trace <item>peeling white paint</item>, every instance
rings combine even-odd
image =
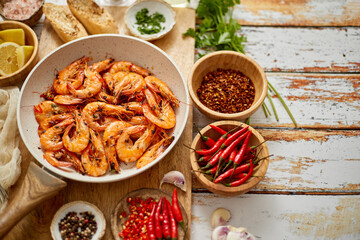
[[[247,38],[245,50],[246,54],[253,58],[267,71],[284,71],[307,72],[325,72],[340,71],[335,67],[348,67],[347,72],[360,72],[360,28],[285,28],[263,27],[243,27],[242,32]]]

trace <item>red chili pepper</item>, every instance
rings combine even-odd
[[[226,131],[219,127],[211,124],[209,126],[216,131],[222,135],[226,134]]]
[[[225,184],[226,186],[231,187],[235,187],[240,185],[244,183],[251,177],[253,172],[254,166],[252,162],[252,160],[250,160],[250,168],[248,174],[244,177],[238,180],[234,181],[230,183]]]
[[[248,173],[242,172],[244,173],[240,173],[232,176],[232,178],[236,179],[240,179],[246,176]]]
[[[195,152],[201,155],[209,155],[214,153],[218,150],[219,150],[223,143],[226,139],[227,137],[227,133],[223,135],[216,141],[216,142],[214,146],[209,149],[205,150],[204,149],[200,150],[198,150]]]
[[[211,148],[212,147],[215,145],[215,141],[211,138],[207,136],[204,136],[200,131],[194,122],[194,126],[197,131],[199,134],[201,138],[207,146]]]
[[[153,240],[157,239],[156,238],[155,231],[155,216],[156,204],[153,204],[152,210],[150,215],[149,218],[147,225],[147,231],[148,239]]]
[[[196,161],[199,162],[208,161],[212,156],[213,155],[206,155],[201,157]]]
[[[246,137],[249,135],[247,131],[246,133],[244,133],[235,140],[225,149],[220,157],[220,161],[224,160],[225,159],[229,156],[233,149],[235,149],[238,144]],[[236,155],[234,160],[235,161],[236,159]]]
[[[166,200],[166,205],[168,209],[170,221],[171,229],[171,240],[177,240],[178,236],[177,223],[174,217],[174,215],[170,204],[168,200]]]
[[[243,158],[245,154],[245,150],[247,149],[251,135],[253,134],[251,133],[253,132],[249,131],[246,137],[242,146],[239,151],[234,160],[234,169],[240,164],[243,159]]]
[[[166,204],[166,200],[167,201],[165,197],[163,197],[163,207],[162,214],[163,218],[162,225],[162,231],[163,235],[166,240],[170,240],[171,238],[170,222],[168,209]]]
[[[216,172],[218,168],[218,165],[215,166],[209,170],[206,171],[205,174],[212,175],[214,175]]]
[[[218,150],[218,152],[214,154],[213,158],[211,158],[207,165],[203,167],[200,168],[201,170],[209,168],[215,166],[218,162],[222,153],[223,153],[223,149],[219,149],[221,150]]]
[[[173,192],[172,199],[172,210],[174,217],[176,220],[180,225],[183,229],[186,232],[185,225],[182,215],[181,209],[178,202],[177,192],[177,188],[175,188]]]
[[[235,158],[237,151],[238,151],[236,147],[235,147],[230,154],[228,159],[226,159],[226,162],[231,161],[233,162]]]
[[[157,205],[157,209],[156,209],[154,221],[155,223],[155,231],[156,239],[158,240],[162,240],[162,235],[163,237],[162,231],[160,219],[160,215],[162,205],[162,201],[163,201],[162,197],[161,197]]]
[[[246,127],[239,130],[227,138],[225,142],[223,144],[226,146],[228,146],[240,136],[244,134],[248,130],[249,126],[246,126]]]
[[[236,170],[231,169],[227,170],[227,171],[220,175],[215,179],[214,183],[218,183],[229,177],[233,174],[234,175],[236,175],[240,173],[248,171],[250,167],[250,164],[248,163],[241,165],[236,168],[234,169]],[[253,162],[254,166],[255,165],[260,161],[263,159],[258,159]]]

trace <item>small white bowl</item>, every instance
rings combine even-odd
[[[137,1],[127,9],[125,16],[125,23],[131,34],[137,37],[148,41],[155,40],[161,38],[171,31],[175,23],[175,12],[171,6],[167,3],[161,0],[141,0]],[[165,18],[165,22],[160,24],[165,28],[159,32],[155,34],[142,34],[138,31],[136,21],[136,14],[144,8],[148,8],[150,15],[156,12],[162,14]]]
[[[72,212],[73,211],[78,213],[82,212],[89,211],[95,216],[95,219],[97,223],[97,229],[96,233],[92,236],[92,240],[96,240],[100,239],[104,236],[106,227],[106,222],[103,213],[94,205],[90,203],[83,201],[75,201],[66,204],[61,207],[56,213],[53,218],[50,228],[52,237],[55,240],[62,240],[58,225],[59,222],[65,217],[68,212]]]

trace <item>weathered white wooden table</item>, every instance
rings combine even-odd
[[[360,2],[356,0],[242,0],[241,5],[237,6],[234,15],[242,25],[242,33],[247,36],[246,54],[254,58],[265,69],[268,79],[281,94],[290,108],[299,125],[296,129],[278,100],[274,99],[280,120],[276,121],[274,115],[266,118],[261,109],[251,117],[251,125],[258,129],[268,141],[269,150],[272,155],[268,171],[262,182],[249,193],[236,197],[223,197],[208,192],[193,178],[192,230],[191,239],[211,239],[210,215],[218,207],[228,208],[232,214],[231,225],[245,227],[260,239],[272,240],[287,239],[295,240],[314,239],[360,239],[360,101]],[[194,121],[201,127],[213,122],[194,109]],[[65,0],[52,0],[46,1],[65,5]],[[42,27],[41,23],[34,28],[40,33]]]
[[[192,239],[210,239],[211,228],[209,221],[212,211],[219,207],[228,208],[232,213],[231,225],[245,227],[252,233],[262,239],[278,240],[283,239],[299,240],[310,239],[360,239],[360,105],[360,1],[334,0],[330,1],[316,0],[243,0],[233,13],[242,25],[242,33],[247,36],[246,54],[254,58],[265,70],[268,79],[282,95],[299,124],[299,128],[294,129],[291,121],[277,99],[274,99],[280,120],[276,121],[274,116],[266,118],[261,109],[251,117],[251,125],[258,129],[268,141],[269,152],[274,155],[270,160],[269,168],[265,178],[252,192],[241,196],[225,198],[203,191],[199,184],[193,183],[192,226]],[[194,119],[198,125],[204,126],[212,121],[195,110]]]

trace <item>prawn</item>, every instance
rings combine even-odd
[[[147,102],[151,108],[152,111],[157,115],[161,114],[160,113],[160,108],[157,98],[156,100],[156,96],[151,90],[147,89],[143,89],[145,90],[143,91],[146,98]]]
[[[87,146],[90,140],[89,129],[84,120],[80,112],[76,111],[75,114],[75,124],[72,124],[67,127],[66,127],[62,140],[65,148],[71,152],[74,152],[79,153],[84,150]],[[75,125],[76,129],[76,130],[72,138],[69,135],[70,131]]]
[[[84,77],[84,70],[89,59],[88,57],[83,57],[77,60],[76,60],[59,72],[53,83],[53,87],[56,93],[61,94],[69,94],[68,90],[67,85],[71,85],[72,87],[76,89],[80,87],[83,83]]]
[[[60,159],[64,156],[64,151],[56,151],[46,150],[43,156],[46,161],[50,164],[55,167],[69,167],[73,166],[73,163],[59,160]]]
[[[126,110],[134,112],[135,114],[139,114],[139,115],[143,114],[143,111],[141,103],[137,102],[130,102],[123,104],[123,106]]]
[[[62,105],[59,105],[55,103],[52,101],[42,101],[44,102],[40,102],[38,105],[34,106],[34,114],[37,122],[40,123],[47,118],[58,114],[66,113],[73,112],[71,111],[75,108],[71,107]]]
[[[113,95],[118,98],[122,95],[124,95],[128,96],[140,91],[146,86],[146,84],[143,77],[140,75],[136,73],[128,73],[118,85],[115,85],[113,92]]]
[[[140,158],[149,146],[151,143],[154,136],[156,132],[156,127],[154,124],[150,124],[146,129],[142,136],[134,142],[130,139],[130,135],[137,133],[143,130],[144,126],[140,125],[133,126],[125,129],[120,135],[117,141],[116,148],[117,153],[120,160],[126,162],[133,162]]]
[[[91,71],[95,71],[95,72],[99,73],[108,69],[111,65],[111,64],[114,60],[113,58],[109,58],[102,61],[98,62],[97,62],[93,64],[89,67],[91,70]]]
[[[64,132],[66,127],[74,122],[74,118],[68,118],[46,130],[40,137],[40,142],[42,146],[45,150],[50,150],[55,151],[59,150],[64,147],[63,146],[63,142],[61,141],[61,137],[60,135]]]
[[[80,104],[85,101],[84,100],[84,99],[74,97],[73,95],[56,95],[53,100],[55,103],[65,105],[73,105]]]
[[[159,114],[157,115],[151,110],[150,106],[146,103],[143,104],[143,112],[145,117],[151,122],[155,124],[161,128],[168,129],[170,129],[174,127],[176,123],[176,118],[175,113],[170,104],[167,100],[163,99],[160,104],[160,108],[161,110]]]
[[[146,86],[156,93],[158,93],[170,102],[173,106],[178,107],[179,105],[179,101],[175,96],[174,94],[166,84],[159,79],[153,76],[147,76],[149,77],[145,77]]]
[[[100,136],[99,133],[91,129],[90,130],[90,134],[91,142],[85,149],[82,153],[81,157],[81,161],[85,171],[88,175],[96,177],[103,175],[107,172],[108,168],[108,163],[106,157],[105,150]]]
[[[148,148],[144,154],[139,158],[136,164],[136,166],[138,169],[143,167],[155,160],[156,158],[162,154],[173,141],[174,140],[174,136],[166,138],[165,138]]]
[[[85,171],[83,167],[82,163],[78,156],[74,153],[72,152],[66,151],[64,158],[64,160],[68,162],[73,164],[73,166],[77,172],[79,172],[83,174],[85,173]]]
[[[100,120],[103,116],[123,116],[121,115],[129,116],[133,116],[133,112],[127,110],[123,107],[122,106],[109,104],[102,102],[91,102],[86,105],[82,111],[83,116],[89,127],[95,130],[99,131],[103,131],[105,129],[101,129],[101,125],[96,121]]]
[[[89,68],[85,70],[85,75],[86,77],[83,84],[81,89],[77,89],[72,86],[73,85],[67,84],[69,92],[75,97],[78,98],[83,98],[83,99],[92,97],[96,95],[97,93],[101,91],[102,85],[102,79],[100,75],[100,74],[95,71],[91,71]]]
[[[58,123],[65,120],[65,119],[72,118],[73,116],[73,114],[67,113],[62,113],[64,114],[59,114],[49,117],[45,119],[39,124],[38,131],[39,136],[48,129]]]
[[[118,61],[114,63],[113,64],[108,71],[111,73],[116,73],[121,71],[126,72],[133,72],[141,75],[144,77],[152,75],[152,73],[148,70],[132,63],[133,62],[125,61]]]
[[[116,143],[117,137],[118,139],[119,134],[121,134],[124,129],[131,126],[132,125],[128,123],[123,121],[117,121],[112,123],[105,129],[103,136],[104,143],[105,145],[105,149],[108,161],[109,167],[117,172],[119,172],[120,171],[119,164],[117,160]]]

